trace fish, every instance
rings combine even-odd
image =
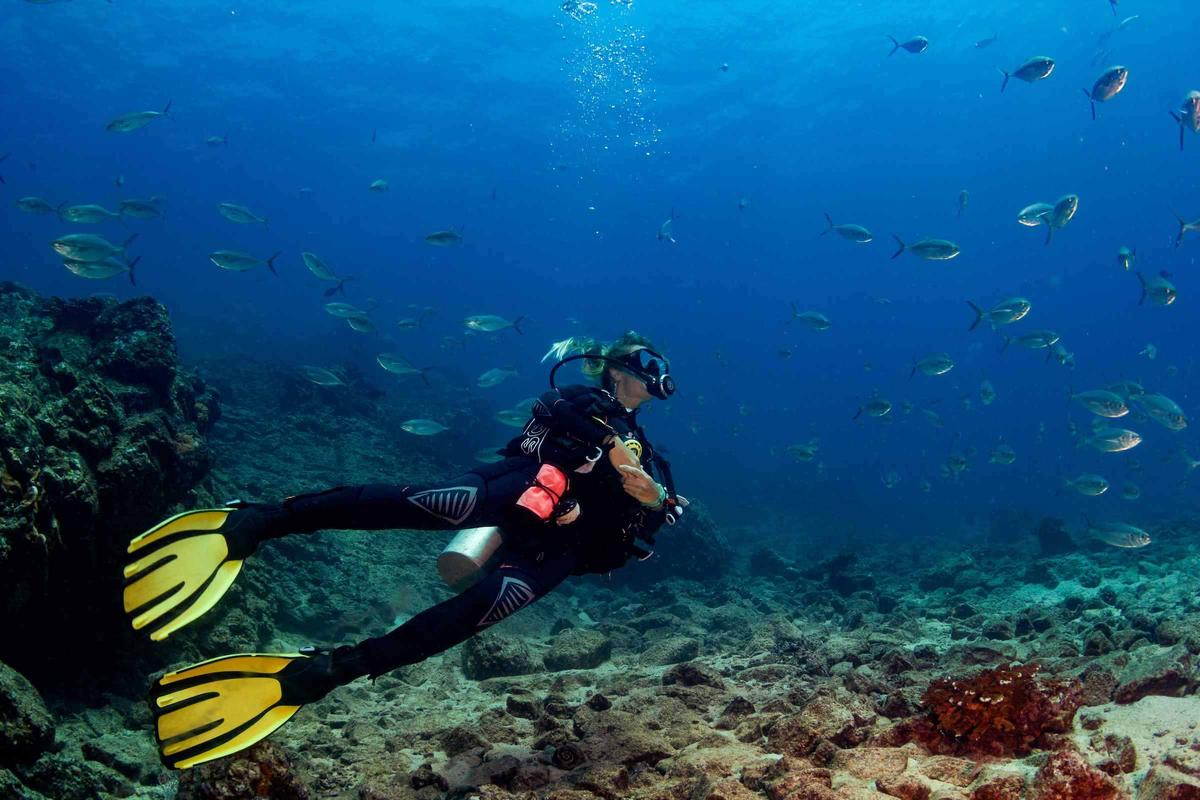
[[[976,41],[974,46],[978,49],[982,49],[988,47],[997,41],[999,35],[993,34],[992,36],[987,38]]]
[[[1200,91],[1190,90],[1186,96],[1178,111],[1169,112],[1179,126],[1179,146],[1181,153],[1184,149],[1185,132],[1189,130],[1194,134],[1200,132]]]
[[[1157,358],[1158,348],[1153,344],[1148,344],[1137,354],[1145,356],[1150,360],[1154,360]]]
[[[1128,483],[1123,486],[1122,491],[1122,496],[1124,499],[1132,501],[1140,499],[1141,495],[1141,490],[1136,484]]]
[[[162,218],[163,212],[161,207],[162,197],[154,196],[148,200],[132,199],[123,200],[119,202],[119,210],[122,215],[136,219],[150,220]]]
[[[1163,271],[1156,276],[1152,276],[1148,279],[1140,272],[1136,273],[1141,284],[1141,294],[1138,305],[1143,305],[1148,298],[1153,305],[1168,306],[1176,301],[1178,294],[1176,287],[1168,280],[1170,273]]]
[[[816,331],[825,331],[830,329],[831,323],[827,316],[819,312],[811,311],[800,312],[794,302],[792,305],[792,316],[789,322],[794,321],[798,321],[810,329]]]
[[[327,313],[335,317],[346,319],[357,318],[365,318],[368,313],[350,304],[342,302],[331,302],[324,305],[325,309]]]
[[[419,419],[411,419],[401,423],[400,428],[410,434],[422,436],[432,436],[443,432],[449,430],[449,428],[433,420],[417,418]]]
[[[969,192],[965,189],[960,191],[958,198],[958,200],[956,216],[961,217],[968,205],[969,201]]]
[[[1060,343],[1056,342],[1050,346],[1048,358],[1054,358],[1060,365],[1074,370],[1075,365],[1074,354],[1066,350],[1064,346]]]
[[[371,182],[368,187],[369,191],[380,193],[388,191],[390,187],[388,182],[382,179],[378,179]]]
[[[673,222],[675,218],[675,213],[672,208],[670,217],[660,224],[657,234],[658,241],[667,241],[673,244],[677,244],[676,240],[673,236]]]
[[[1037,330],[1018,337],[1005,337],[1005,343],[1002,348],[1002,352],[1006,349],[1010,343],[1015,342],[1029,349],[1048,349],[1060,340],[1060,336],[1056,332],[1047,330]]]
[[[519,334],[524,334],[519,326],[521,321],[525,319],[522,315],[511,321],[495,315],[473,315],[465,318],[464,323],[467,330],[490,333],[512,327]]]
[[[925,375],[932,376],[937,376],[945,374],[952,370],[955,364],[949,355],[945,353],[938,353],[921,359],[914,362],[910,375],[910,379],[920,372]]]
[[[1179,230],[1175,242],[1175,248],[1180,246],[1186,233],[1196,231],[1200,231],[1200,219],[1190,222],[1186,220],[1177,214],[1175,214],[1179,224]]]
[[[907,250],[922,259],[942,261],[956,258],[961,252],[959,246],[952,241],[937,239],[921,239],[910,246],[905,244],[899,237],[893,234],[893,238],[897,241],[899,248],[890,258],[896,259]]]
[[[1064,485],[1083,495],[1095,497],[1104,494],[1110,487],[1109,482],[1101,476],[1089,473],[1084,473],[1073,479],[1067,478],[1063,480]]]
[[[420,375],[425,383],[429,385],[428,373],[431,368],[418,368],[413,365],[404,357],[398,354],[390,353],[378,354],[376,361],[386,371],[393,374],[402,376],[413,375]]]
[[[1084,88],[1083,92],[1089,99],[1091,106],[1092,119],[1096,120],[1096,102],[1106,102],[1121,92],[1127,83],[1129,72],[1128,68],[1123,66],[1114,66],[1107,69],[1096,79],[1091,90]]]
[[[1096,525],[1088,521],[1088,532],[1092,537],[1112,546],[1121,548],[1134,549],[1145,547],[1151,543],[1151,536],[1145,531],[1135,526],[1123,523],[1111,522]]]
[[[128,237],[120,246],[116,246],[101,237],[91,234],[72,234],[60,237],[52,242],[51,246],[58,254],[71,261],[99,262],[109,258],[124,256],[127,248],[139,235],[135,233]]]
[[[1030,301],[1022,297],[1010,297],[998,302],[990,309],[985,311],[981,307],[970,301],[965,301],[974,310],[976,317],[967,331],[974,331],[985,318],[991,325],[994,330],[1001,326],[1014,323],[1026,317],[1031,309]]]
[[[96,224],[108,220],[114,219],[121,220],[121,213],[110,211],[96,204],[85,204],[69,206],[63,205],[59,206],[55,211],[62,221],[80,224]]]
[[[991,405],[995,400],[997,396],[994,387],[990,381],[986,379],[982,382],[979,392],[981,402],[986,406]]]
[[[1046,223],[1047,217],[1054,209],[1053,205],[1046,203],[1034,203],[1022,209],[1018,214],[1017,219],[1018,223],[1027,227],[1036,227]]]
[[[1121,418],[1129,413],[1129,408],[1122,396],[1107,390],[1088,390],[1082,392],[1070,394],[1070,398],[1077,401],[1093,414],[1106,418]]]
[[[375,326],[365,314],[361,316],[351,316],[345,318],[348,326],[354,331],[362,333],[369,333],[375,331]]]
[[[1136,255],[1136,250],[1123,246],[1119,248],[1117,257],[1118,263],[1125,271],[1130,271],[1133,265]]]
[[[1111,391],[1124,397],[1126,400],[1146,394],[1145,388],[1140,384],[1134,381],[1127,381],[1119,382],[1106,387]]]
[[[898,41],[897,39],[889,35],[888,37],[893,43],[893,47],[888,56],[893,55],[897,50],[902,49],[910,53],[917,54],[925,52],[929,45],[929,41],[926,37],[919,35],[913,37],[903,42]]]
[[[319,256],[312,252],[304,251],[302,254],[302,260],[305,265],[313,275],[322,280],[337,282],[341,280],[333,271]]]
[[[129,280],[132,285],[137,286],[134,269],[141,257],[139,256],[128,262],[116,257],[110,257],[100,261],[84,261],[64,260],[64,266],[72,273],[83,278],[98,280],[107,279],[122,274],[127,274]]]
[[[1054,229],[1063,229],[1071,221],[1078,211],[1079,197],[1073,194],[1068,194],[1059,199],[1049,214],[1045,218],[1047,228],[1046,245],[1050,244]]]
[[[937,428],[941,428],[944,427],[944,422],[939,414],[931,408],[921,408],[922,415],[929,424]]]
[[[228,134],[221,136],[215,135],[207,137],[204,143],[210,147],[221,147],[228,146]]]
[[[267,218],[258,216],[247,207],[231,203],[219,203],[217,207],[220,214],[227,219],[238,224],[253,224],[260,223],[266,226],[267,222]]]
[[[154,121],[169,116],[172,103],[169,101],[161,111],[145,111],[128,113],[114,118],[106,125],[105,130],[114,133],[128,133],[144,127]]]
[[[476,451],[473,455],[473,459],[478,462],[486,464],[490,464],[497,463],[504,460],[505,456],[500,452],[503,448],[495,447],[493,448],[484,448]]]
[[[477,380],[477,385],[481,388],[492,388],[519,374],[518,370],[514,367],[503,367],[490,369],[481,374]]]
[[[749,204],[749,200],[745,197],[741,197],[738,201],[737,206],[739,211],[743,211],[747,208]]]
[[[330,371],[320,367],[304,365],[299,367],[298,370],[305,379],[319,386],[326,387],[345,386],[344,381],[337,375]]]
[[[397,321],[397,325],[400,329],[407,330],[411,330],[419,328],[422,322],[421,318],[403,318]]]
[[[219,250],[209,254],[210,261],[222,269],[238,272],[244,272],[265,264],[272,273],[278,275],[273,262],[283,251],[278,251],[266,260],[237,251]]]
[[[895,488],[901,481],[901,475],[894,469],[881,474],[881,480],[884,486],[889,490]]]
[[[889,401],[879,398],[875,398],[860,406],[852,419],[857,419],[864,413],[871,417],[880,418],[886,417],[892,411],[892,405]]]
[[[461,228],[458,232],[453,229],[449,229],[428,234],[424,237],[425,242],[431,245],[444,247],[456,245],[462,242]]]
[[[530,416],[529,412],[518,408],[501,410],[495,414],[494,418],[501,423],[509,427],[519,428],[523,428]]]
[[[41,198],[31,196],[18,199],[15,203],[16,207],[23,212],[35,215],[46,215],[55,211],[55,208],[47,201]]]
[[[1129,450],[1139,445],[1143,439],[1139,434],[1129,429],[1104,427],[1095,430],[1090,438],[1086,439],[1083,443],[1101,452],[1117,453]]]
[[[999,70],[1004,76],[1001,91],[1003,93],[1010,79],[1014,77],[1026,82],[1031,83],[1048,78],[1053,72],[1055,68],[1055,60],[1047,56],[1035,56],[1028,59],[1010,73],[1004,70]]]
[[[796,444],[789,445],[784,451],[796,461],[805,463],[810,462],[815,459],[819,451],[819,440],[813,439],[806,443]]]
[[[928,493],[932,491],[932,485],[931,481],[925,478],[919,479],[918,486],[919,490],[924,493]]]
[[[843,238],[856,243],[863,244],[873,242],[873,234],[863,226],[855,224],[835,224],[829,214],[825,213],[828,226],[820,235],[825,235],[832,231],[836,233]]]
[[[1162,394],[1151,394],[1147,393],[1138,397],[1133,401],[1141,411],[1167,429],[1176,432],[1184,430],[1188,425],[1188,420],[1182,409],[1176,402]]]
[[[994,449],[991,454],[989,459],[990,463],[995,463],[1005,465],[1010,465],[1015,462],[1017,455],[1014,449],[1009,445],[1000,442]]]

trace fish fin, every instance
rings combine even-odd
[[[1052,238],[1054,227],[1050,220],[1046,220],[1047,229],[1047,233],[1045,241],[1045,245],[1048,246],[1050,245]]]
[[[910,373],[910,380],[912,380],[915,375],[917,370],[917,366],[915,360]]]
[[[1001,73],[1005,77],[1002,83],[1001,92],[1002,93],[1004,92],[1011,76],[1009,72],[999,68],[997,68]]]
[[[523,331],[521,330],[520,325],[521,321],[526,318],[523,316],[518,316],[515,320],[514,318],[512,325],[514,329],[518,334],[523,335]]]
[[[431,383],[427,374],[434,368],[430,367],[426,367],[419,370],[421,378],[426,385],[431,387]]]
[[[169,99],[167,103],[163,109],[161,113],[165,115],[169,116],[172,105],[173,100]]]
[[[1172,276],[1170,272],[1166,270],[1160,270],[1159,275],[1164,278],[1171,278]]]
[[[893,234],[893,238],[898,242],[899,248],[890,258],[894,260],[906,251],[906,246],[904,242],[897,236]]]
[[[1001,348],[999,352],[1002,353],[1008,348],[1012,341],[1012,337],[1004,336],[1004,343]]]
[[[279,276],[274,265],[274,261],[283,251],[278,251],[267,259],[266,263],[269,269],[274,275]]]
[[[141,255],[127,262],[128,269],[128,275],[131,285],[137,286],[134,269],[141,258]]]
[[[134,241],[138,238],[139,234],[135,232],[125,239],[121,246],[121,250],[123,251],[129,247],[132,243]]]
[[[969,326],[968,331],[972,331],[975,330],[982,320],[984,312],[979,306],[968,300],[967,303],[975,312],[976,316],[972,324]]]
[[[863,407],[861,406],[857,409],[856,414],[851,418],[855,420],[859,419],[863,412]]]
[[[827,211],[824,214],[828,224],[827,230],[822,231],[821,235],[823,236],[832,230],[833,230],[834,224],[831,217]]]
[[[892,41],[894,45],[892,49],[889,53],[889,56],[893,55],[900,47],[900,43],[895,38],[888,34],[888,38]]]

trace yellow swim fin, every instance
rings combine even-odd
[[[155,734],[162,762],[169,768],[183,769],[238,752],[264,739],[294,716],[302,706],[320,699],[338,685],[329,653],[314,651],[314,654],[235,654],[209,660],[163,675],[151,687],[150,704],[154,719]]]
[[[170,518],[132,540],[126,550],[133,560],[124,567],[124,608],[135,630],[149,628],[151,640],[159,641],[196,619],[213,607],[233,583],[245,559],[254,552],[265,529],[266,514],[255,506],[239,508],[206,509],[186,512]]]

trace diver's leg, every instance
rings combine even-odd
[[[356,645],[334,651],[335,660],[341,660],[346,666],[342,671],[343,678],[347,670],[358,672],[349,679],[367,674],[375,677],[401,666],[416,663],[452,647],[526,607],[550,592],[573,572],[577,559],[573,552],[540,561],[531,556],[503,557],[500,565],[479,582],[456,596],[423,611],[386,635],[366,640]]]

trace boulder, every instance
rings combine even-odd
[[[693,639],[681,636],[671,636],[652,643],[644,649],[639,660],[644,664],[652,666],[666,666],[692,660],[699,654],[699,643]]]
[[[1200,779],[1159,764],[1151,769],[1141,785],[1138,796],[1139,800],[1200,800]]]
[[[488,630],[480,633],[467,640],[463,647],[462,656],[462,668],[465,676],[474,680],[484,680],[490,678],[532,674],[543,670],[543,665],[523,639],[498,635],[494,631]]]
[[[1108,775],[1093,767],[1077,752],[1065,750],[1051,754],[1035,775],[1031,800],[1115,800],[1123,795],[1121,789]]]
[[[553,671],[591,669],[598,667],[608,660],[612,651],[612,641],[599,631],[579,628],[568,628],[553,636],[543,658],[546,668]]]
[[[1142,647],[1130,653],[1128,662],[1117,676],[1117,685],[1114,695],[1115,702],[1124,704],[1131,703],[1150,695],[1182,696],[1196,688],[1198,680],[1191,655],[1184,644],[1180,643],[1169,648],[1155,647]]]
[[[690,662],[677,664],[669,669],[663,674],[662,681],[663,685],[680,685],[689,687],[701,685],[719,689],[725,689],[725,682],[716,670],[700,662]]]
[[[55,737],[54,720],[38,692],[26,678],[6,665],[0,662],[0,767],[35,760],[53,745]]]

